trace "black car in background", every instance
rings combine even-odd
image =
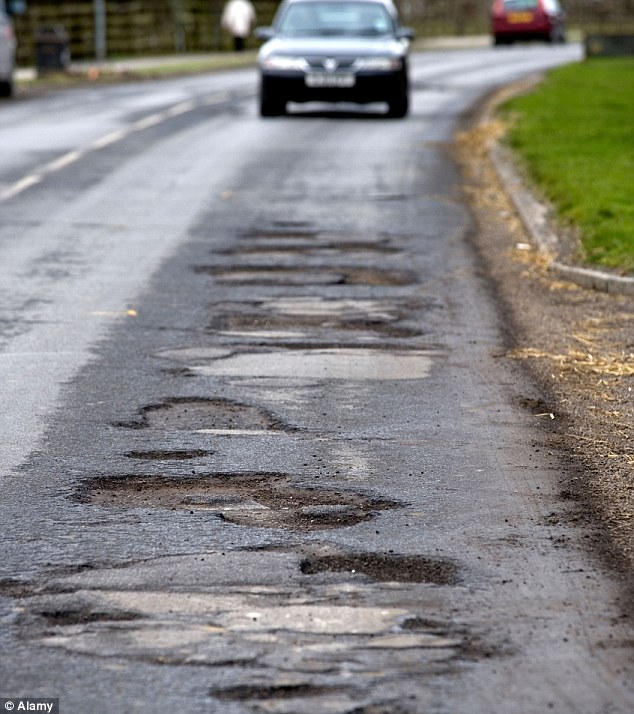
[[[13,91],[13,77],[15,61],[16,41],[13,25],[7,11],[7,7],[4,0],[0,0],[0,97],[8,97],[12,95]]]
[[[267,117],[285,114],[287,102],[349,102],[358,103],[387,102],[389,116],[399,118],[408,114],[409,96],[407,53],[414,32],[400,25],[396,8],[390,0],[284,0],[277,12],[271,28],[258,28],[256,35],[266,41],[259,51],[258,64],[260,75],[260,115]]]

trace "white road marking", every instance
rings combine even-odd
[[[119,142],[136,133],[158,125],[165,121],[185,114],[201,107],[207,107],[217,105],[230,99],[243,99],[253,95],[253,90],[239,90],[234,92],[224,91],[202,97],[197,100],[188,100],[175,105],[164,111],[156,113],[135,122],[126,128],[113,131],[91,142],[85,147],[73,150],[64,154],[10,185],[0,193],[0,202],[4,202],[22,193],[40,182],[46,177],[80,160],[88,154]]]

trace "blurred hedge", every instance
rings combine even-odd
[[[230,39],[220,29],[219,20],[224,0],[106,0],[107,22],[107,51],[109,57],[187,52],[204,52],[231,49]],[[19,43],[18,61],[22,65],[32,64],[35,56],[34,42],[39,28],[55,25],[62,25],[68,35],[72,59],[88,59],[95,56],[94,0],[28,0],[28,13],[16,21]],[[397,0],[404,22],[415,27],[419,36],[488,34],[490,0]],[[593,32],[619,32],[634,31],[634,0],[562,0],[569,16],[569,25]],[[254,0],[259,24],[269,24],[278,3],[274,1]],[[255,47],[257,43],[251,38],[250,46]]]

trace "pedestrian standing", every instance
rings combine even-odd
[[[245,42],[256,22],[256,14],[253,4],[248,0],[229,0],[223,10],[221,21],[222,28],[233,36],[234,46],[234,50],[238,52],[243,51],[245,46]]]

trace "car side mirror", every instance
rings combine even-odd
[[[415,37],[415,31],[411,28],[406,27],[402,27],[397,30],[396,35],[398,39],[412,41]]]
[[[273,38],[275,34],[275,30],[271,27],[257,27],[254,32],[256,38],[263,41],[267,41]]]

